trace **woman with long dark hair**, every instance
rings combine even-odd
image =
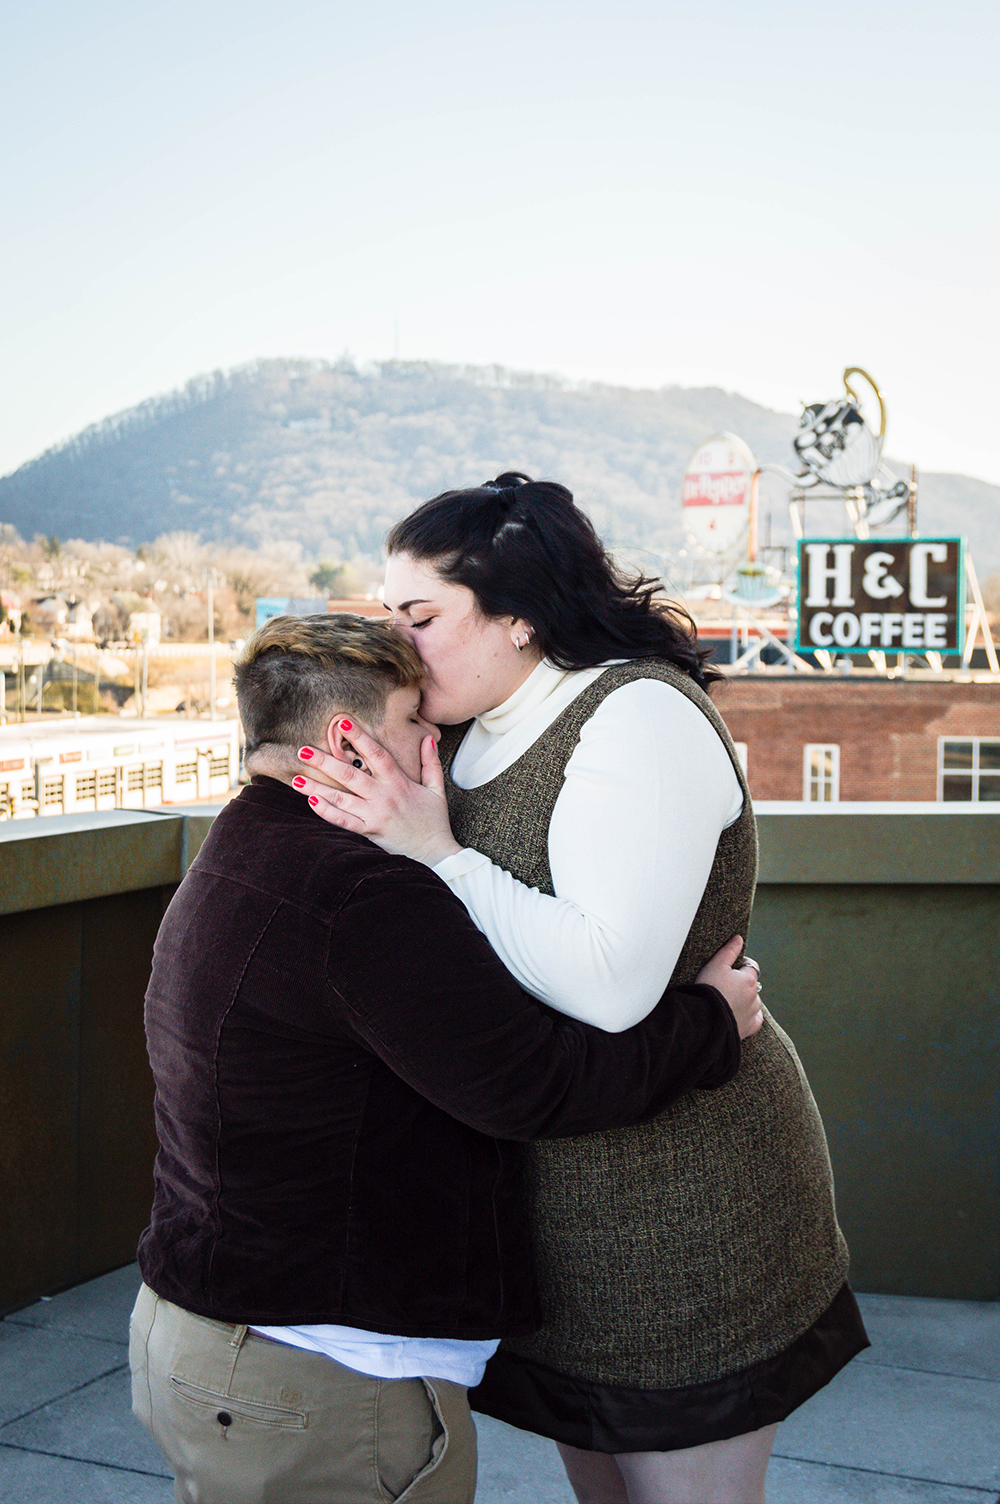
[[[428,737],[421,786],[406,779],[379,748],[362,740],[344,792],[305,781],[318,814],[432,866],[458,895],[518,981],[555,1009],[612,1031],[626,1028],[649,1012],[669,980],[683,984],[734,933],[747,935],[756,871],[756,838],[749,793],[729,734],[706,693],[712,679],[687,618],[656,601],[656,581],[622,576],[565,487],[509,472],[486,486],[437,496],[390,532],[385,602],[425,664],[422,714],[445,727],[438,758]],[[503,1345],[472,1401],[480,1410],[556,1440],[580,1504],[753,1504],[760,1499],[776,1426],[868,1343],[846,1276],[823,1129],[794,1047],[769,1014],[761,1031],[745,1043],[739,1076],[720,1092],[690,1094],[651,1124],[531,1147],[528,1158],[533,1230],[546,1324],[535,1336]]]

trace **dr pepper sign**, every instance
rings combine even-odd
[[[713,436],[702,443],[691,458],[683,477],[681,497],[685,530],[704,548],[715,553],[725,553],[743,537],[748,523],[756,462],[749,448],[735,435],[725,433]]]
[[[875,651],[961,653],[963,647],[965,599],[962,540],[956,538],[851,540],[806,538],[799,541],[799,608],[797,648],[801,651],[829,650],[835,653],[862,654]]]

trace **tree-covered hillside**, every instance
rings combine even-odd
[[[395,362],[359,369],[350,364],[273,360],[193,380],[180,392],[153,399],[99,424],[0,479],[0,518],[29,538],[36,534],[138,545],[175,529],[198,533],[205,540],[250,545],[296,542],[312,559],[377,554],[387,527],[414,504],[443,489],[482,481],[507,468],[562,480],[574,490],[608,540],[658,551],[682,545],[678,490],[685,463],[698,442],[713,431],[730,430],[745,439],[760,460],[789,464],[796,417],[769,411],[737,395],[710,388],[643,391],[602,386],[579,386],[496,368],[464,368]],[[979,556],[981,573],[1000,566],[1000,488],[961,477],[927,476],[921,480],[921,531],[965,531]],[[788,535],[778,488],[773,491],[775,541]]]

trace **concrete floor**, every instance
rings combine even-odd
[[[860,1299],[874,1346],[781,1427],[768,1478],[768,1504],[1000,1504],[1000,1306],[871,1296]],[[173,1494],[167,1469],[154,1445],[130,1415],[126,1324],[139,1279],[133,1265],[15,1313],[0,1323],[0,1500],[32,1504],[171,1504]],[[477,1504],[572,1504],[572,1497],[550,1443],[487,1420],[480,1422],[480,1481]]]

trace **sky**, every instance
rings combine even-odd
[[[0,35],[0,475],[98,419],[209,371],[272,355],[488,363],[634,387],[716,385],[785,411],[840,394],[843,367],[860,364],[881,384],[890,416],[886,452],[923,469],[959,471],[999,483],[1000,205],[999,7],[994,0],[842,0],[835,8],[761,1],[585,0],[427,0],[423,3],[229,0],[39,0],[4,10]]]

